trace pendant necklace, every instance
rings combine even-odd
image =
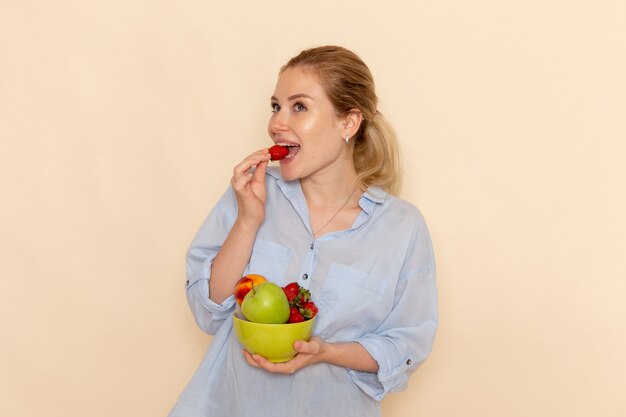
[[[325,227],[326,227],[334,220],[339,213],[343,210],[350,200],[357,188],[356,184],[354,188],[346,200],[343,204],[327,222],[316,231],[313,232],[314,239]]]

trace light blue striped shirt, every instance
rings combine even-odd
[[[368,189],[359,200],[361,212],[350,229],[329,233],[314,240],[310,226],[307,206],[299,181],[286,182],[281,179],[278,169],[271,167],[266,174],[267,198],[265,220],[258,232],[246,273],[260,274],[281,286],[293,281],[310,290],[319,310],[313,333],[329,342],[357,341],[368,351],[380,366],[377,374],[356,371],[324,363],[313,364],[290,375],[272,374],[247,364],[232,328],[232,316],[236,303],[232,296],[219,305],[208,298],[208,282],[211,278],[211,264],[235,221],[238,210],[234,193],[230,187],[201,226],[188,251],[186,288],[189,305],[199,327],[214,337],[208,352],[171,412],[169,417],[334,417],[380,417],[380,401],[386,393],[405,389],[409,375],[428,357],[438,324],[437,298],[434,257],[430,237],[422,215],[413,205],[375,188]]]

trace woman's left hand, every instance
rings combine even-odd
[[[297,353],[294,358],[286,362],[276,363],[270,361],[257,354],[251,354],[244,350],[244,356],[248,363],[252,366],[263,369],[269,372],[284,374],[291,374],[300,369],[318,362],[322,361],[322,355],[324,352],[325,342],[318,337],[312,337],[309,342],[301,341],[294,342],[294,349]]]

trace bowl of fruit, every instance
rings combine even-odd
[[[273,362],[284,362],[293,358],[296,353],[293,347],[295,341],[300,340],[309,341],[311,336],[318,310],[311,298],[310,292],[294,282],[282,287],[268,281],[263,276],[251,274],[244,277],[237,283],[235,290],[235,296],[238,306],[233,316],[233,326],[239,343],[251,354],[257,354]]]

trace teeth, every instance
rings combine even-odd
[[[278,145],[291,148],[292,147],[299,147],[299,145],[283,143],[279,142],[275,144],[277,144]]]

